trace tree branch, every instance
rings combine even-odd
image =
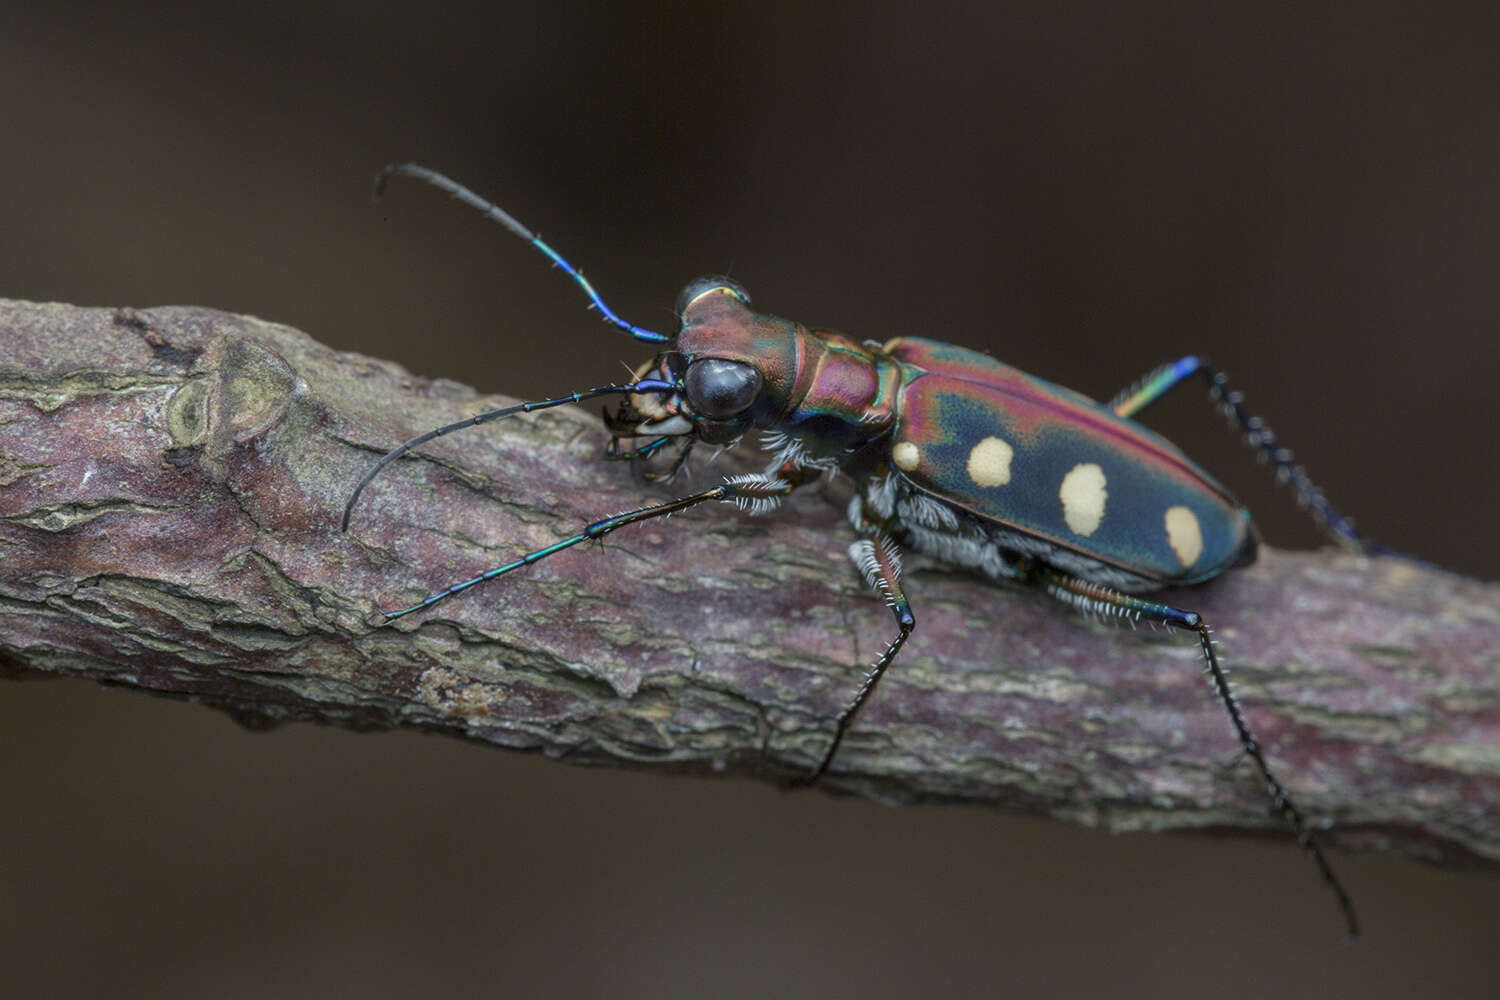
[[[777,517],[755,520],[724,505],[624,530],[593,551],[570,551],[383,629],[365,623],[375,605],[399,606],[577,530],[582,522],[671,494],[597,460],[606,434],[589,414],[557,409],[436,441],[393,467],[366,492],[347,535],[337,525],[348,491],[380,453],[413,434],[495,405],[454,382],[420,380],[391,363],[335,352],[286,327],[205,309],[101,310],[0,300],[0,658],[14,674],[67,674],[200,700],[259,724],[299,718],[362,728],[416,726],[576,760],[793,777],[808,770],[832,734],[830,721],[892,631],[889,615],[846,565],[848,533],[827,496],[798,496]],[[826,784],[888,801],[988,801],[1119,830],[1214,827],[1282,831],[1204,679],[1192,639],[1095,626],[1037,595],[931,570],[910,575],[918,631],[846,741]],[[1337,821],[1324,839],[1350,847],[1494,866],[1500,857],[1500,588],[1402,561],[1266,551],[1257,565],[1169,598],[1214,624],[1246,711],[1288,789],[1312,818]]]

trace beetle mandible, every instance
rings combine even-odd
[[[577,533],[431,596],[411,607],[381,614],[386,623],[615,529],[718,500],[758,513],[771,512],[793,490],[826,473],[843,473],[856,484],[847,517],[857,536],[848,554],[892,611],[896,632],[834,723],[832,738],[807,783],[826,773],[849,726],[916,626],[901,578],[901,548],[996,579],[1030,585],[1082,611],[1167,626],[1195,636],[1209,677],[1244,751],[1266,782],[1269,794],[1338,901],[1351,939],[1359,930],[1352,902],[1261,752],[1218,660],[1209,627],[1199,614],[1141,598],[1138,594],[1205,581],[1255,558],[1256,538],[1249,513],[1229,492],[1173,445],[1131,419],[1190,376],[1203,377],[1218,405],[1337,541],[1358,552],[1366,549],[1351,523],[1336,512],[1268,428],[1205,360],[1190,356],[1152,371],[1106,405],[1024,373],[986,355],[930,339],[897,338],[878,346],[753,311],[746,290],[726,276],[702,277],[685,286],[675,305],[681,328],[671,337],[630,324],[616,315],[577,269],[509,214],[444,176],[417,164],[395,164],[379,172],[376,195],[393,175],[416,177],[471,205],[537,248],[581,287],[606,321],[642,342],[664,345],[659,355],[635,371],[629,382],[489,411],[415,437],[385,455],[354,488],[342,516],[345,531],[360,494],[387,464],[435,437],[505,417],[604,396],[625,397],[605,421],[612,434],[606,458],[648,458],[675,445],[677,453],[663,479],[680,470],[697,441],[727,448],[755,429],[773,455],[764,473],[732,476],[710,489],[595,521]],[[626,449],[624,438],[646,442]]]

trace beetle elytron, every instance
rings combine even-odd
[[[608,322],[643,342],[663,344],[662,353],[636,371],[630,382],[487,412],[419,436],[390,452],[358,483],[343,512],[345,530],[360,493],[385,466],[413,448],[452,431],[520,413],[608,395],[625,397],[606,422],[613,435],[606,456],[643,459],[676,444],[675,473],[698,440],[727,447],[757,429],[774,456],[764,473],[731,477],[713,488],[590,523],[578,533],[382,617],[390,621],[620,527],[712,501],[728,501],[755,512],[771,511],[789,492],[826,472],[843,472],[857,485],[847,516],[859,538],[849,548],[852,561],[893,612],[897,631],[835,722],[831,742],[808,781],[826,772],[848,727],[912,632],[916,621],[901,582],[901,547],[998,579],[1032,585],[1084,611],[1165,625],[1195,634],[1212,683],[1247,754],[1261,773],[1273,800],[1337,898],[1352,938],[1358,931],[1352,903],[1260,751],[1218,662],[1208,626],[1198,614],[1143,599],[1136,594],[1200,582],[1254,559],[1256,542],[1249,514],[1226,490],[1170,443],[1130,419],[1193,374],[1205,378],[1215,399],[1337,540],[1356,550],[1362,545],[1351,524],[1338,515],[1260,420],[1248,415],[1221,375],[1193,356],[1155,370],[1105,406],[978,353],[932,340],[900,337],[876,348],[832,332],[753,312],[745,289],[726,277],[701,278],[687,285],[676,303],[681,328],[671,337],[632,325],[614,314],[576,268],[507,213],[438,173],[411,163],[385,167],[377,181],[377,195],[393,174],[421,179],[468,203],[536,247],[581,286]],[[620,444],[626,438],[646,442],[629,450]]]

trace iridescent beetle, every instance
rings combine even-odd
[[[757,429],[774,456],[763,474],[733,476],[707,490],[596,521],[576,534],[442,591],[407,609],[380,613],[387,622],[623,526],[719,500],[759,513],[772,511],[789,492],[828,471],[847,474],[857,487],[847,515],[858,537],[848,551],[859,570],[890,607],[898,630],[837,719],[829,746],[808,781],[825,774],[848,727],[914,629],[915,619],[901,582],[900,547],[998,579],[1032,585],[1083,611],[1170,626],[1196,635],[1208,674],[1244,750],[1265,779],[1271,797],[1335,895],[1352,938],[1359,930],[1351,901],[1260,751],[1218,661],[1209,628],[1199,615],[1133,595],[1201,582],[1255,559],[1256,541],[1249,514],[1228,491],[1169,442],[1130,419],[1193,374],[1205,378],[1215,400],[1335,539],[1360,552],[1364,546],[1351,524],[1337,513],[1260,419],[1248,415],[1221,375],[1195,356],[1156,369],[1106,405],[1020,372],[986,355],[932,340],[899,337],[878,347],[753,311],[746,290],[726,277],[702,277],[686,286],[676,302],[681,328],[670,337],[630,324],[611,311],[579,271],[503,210],[436,172],[411,163],[386,167],[377,178],[376,193],[393,174],[422,179],[480,210],[541,251],[583,288],[606,321],[644,342],[666,345],[626,383],[490,411],[418,436],[385,455],[354,489],[343,514],[345,531],[360,493],[388,463],[437,436],[504,417],[608,395],[626,397],[606,422],[613,435],[606,458],[646,458],[679,441],[668,475],[679,470],[696,440],[727,447]],[[646,440],[638,448],[622,448],[625,438]]]

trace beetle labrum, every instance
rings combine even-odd
[[[901,579],[901,548],[987,577],[1036,587],[1083,612],[1184,630],[1196,637],[1208,676],[1244,750],[1265,782],[1271,798],[1337,899],[1351,938],[1359,932],[1352,902],[1261,752],[1218,660],[1209,628],[1199,614],[1143,599],[1139,593],[1203,582],[1255,557],[1256,538],[1247,509],[1176,447],[1131,419],[1173,387],[1195,375],[1204,379],[1218,405],[1337,541],[1359,552],[1364,547],[1352,524],[1337,513],[1260,419],[1249,415],[1222,375],[1195,356],[1159,367],[1105,405],[1026,374],[977,352],[924,338],[898,338],[878,346],[752,311],[746,290],[727,277],[703,277],[688,284],[676,302],[681,328],[669,337],[618,318],[575,267],[509,214],[442,175],[416,164],[397,164],[379,173],[377,195],[391,176],[404,175],[429,183],[476,208],[537,248],[580,286],[608,323],[663,351],[624,383],[489,411],[415,437],[386,454],[355,487],[342,514],[345,531],[360,494],[387,464],[436,437],[505,417],[604,396],[625,397],[605,421],[612,434],[606,458],[647,458],[677,445],[668,476],[681,468],[696,441],[728,447],[756,429],[773,456],[764,473],[729,477],[712,488],[595,521],[576,533],[382,617],[386,623],[621,527],[719,500],[758,513],[773,511],[792,490],[826,473],[845,473],[856,485],[847,516],[858,538],[848,549],[855,566],[892,611],[897,631],[835,721],[829,746],[807,781],[826,773],[847,730],[916,626]],[[626,438],[646,443],[625,449]]]

